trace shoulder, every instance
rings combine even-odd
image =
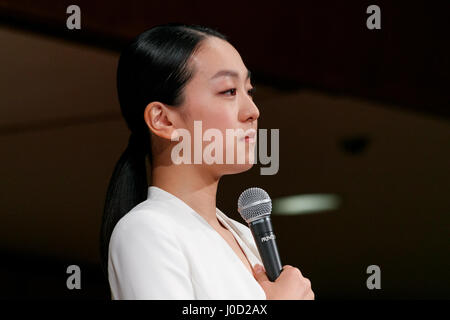
[[[148,241],[162,242],[163,241],[174,241],[177,227],[175,219],[171,213],[173,210],[169,203],[165,203],[161,201],[154,201],[146,200],[137,205],[122,217],[115,226],[111,235],[110,242],[110,248],[114,248],[125,242],[129,244],[134,242],[139,243],[148,243]]]
[[[147,200],[140,203],[123,216],[117,223],[114,231],[119,230],[125,230],[131,228],[136,229],[146,228],[150,228],[156,226],[164,226],[170,222],[170,218],[161,207],[160,203],[154,201],[150,202]]]

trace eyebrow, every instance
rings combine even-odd
[[[219,70],[215,75],[210,78],[210,80],[223,76],[230,76],[235,78],[239,78],[239,74],[235,71],[231,70]],[[245,80],[250,79],[251,79],[251,71],[247,69],[247,75]]]

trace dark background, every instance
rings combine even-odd
[[[129,134],[120,114],[115,85],[117,61],[124,44],[142,31],[160,23],[177,22],[204,24],[227,35],[254,76],[255,100],[261,112],[259,128],[280,128],[280,170],[275,176],[261,176],[259,164],[243,174],[223,177],[218,190],[218,207],[232,218],[242,221],[236,210],[237,197],[247,187],[258,186],[268,191],[272,198],[295,194],[330,193],[340,195],[343,204],[336,210],[293,216],[271,215],[283,264],[296,265],[311,282],[317,299],[413,299],[450,298],[449,222],[450,204],[449,45],[449,5],[443,2],[357,1],[317,1],[306,3],[275,2],[151,1],[7,1],[0,2],[1,73],[0,146],[2,153],[0,171],[2,222],[0,226],[0,276],[2,284],[1,298],[109,299],[108,285],[100,270],[98,242],[101,217],[106,188],[115,163],[125,148]],[[82,290],[68,290],[66,268],[72,264],[81,266]],[[381,30],[369,30],[366,26],[367,6],[377,4],[381,10]],[[81,8],[81,30],[68,30],[66,8],[75,3]],[[381,290],[368,290],[366,267],[373,264],[381,267]]]

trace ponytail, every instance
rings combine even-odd
[[[103,273],[108,279],[108,272],[107,268],[108,258],[108,250],[111,235],[116,224],[125,214],[138,204],[147,199],[148,186],[146,164],[147,153],[149,157],[151,163],[151,151],[149,134],[145,135],[140,135],[133,133],[130,136],[128,145],[116,164],[108,186],[101,227],[100,242],[101,260]]]

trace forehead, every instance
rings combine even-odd
[[[241,57],[235,48],[228,42],[218,38],[212,37],[203,41],[202,44],[198,50],[192,57],[192,61],[193,65],[196,70],[196,74],[194,77],[198,80],[207,81],[211,83],[218,82],[227,78],[233,78],[229,72],[223,72],[224,70],[231,71],[235,71],[239,74],[237,79],[241,81],[246,80],[248,70],[243,62]]]

